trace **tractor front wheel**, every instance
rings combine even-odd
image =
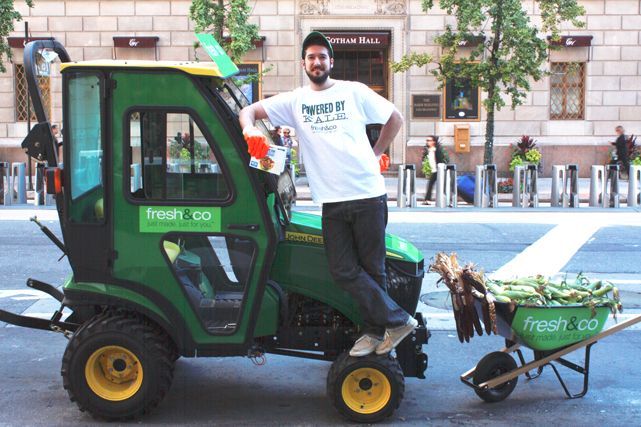
[[[389,417],[399,406],[404,394],[404,377],[398,361],[388,354],[379,356],[374,354],[363,357],[351,357],[346,353],[342,353],[332,365],[328,374],[327,383],[327,393],[332,403],[339,413],[349,420],[361,423],[374,423]]]
[[[159,404],[169,389],[173,375],[172,348],[167,345],[168,339],[162,331],[133,315],[108,312],[97,316],[76,332],[69,342],[63,357],[61,372],[64,386],[71,400],[76,402],[80,409],[100,418],[111,420],[131,419],[148,412]]]

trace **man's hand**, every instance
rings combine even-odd
[[[390,165],[390,159],[388,155],[384,153],[379,157],[380,172],[382,173],[388,170]]]
[[[248,147],[248,151],[251,156],[260,159],[266,157],[269,150],[269,146],[266,142],[266,138],[264,134],[257,128],[253,126],[248,126],[243,130],[243,134],[244,138],[247,143]]]

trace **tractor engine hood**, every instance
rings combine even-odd
[[[292,216],[290,224],[286,228],[285,240],[292,242],[314,245],[323,245],[322,224],[320,215],[298,212],[292,212]],[[413,263],[421,263],[424,258],[422,254],[413,244],[406,240],[397,236],[388,233],[386,236],[386,255],[388,259],[408,262]]]

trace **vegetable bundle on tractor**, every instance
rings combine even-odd
[[[428,356],[421,351],[429,336],[422,315],[416,311],[424,270],[424,256],[410,243],[394,235],[386,235],[388,293],[419,321],[419,327],[397,347],[395,355],[350,358],[347,353],[363,325],[355,301],[332,280],[327,266],[320,217],[291,210],[297,194],[288,172],[277,175],[252,169],[237,117],[247,100],[228,74],[214,63],[115,60],[72,62],[63,46],[55,40],[41,40],[26,45],[24,62],[30,95],[38,121],[23,142],[23,147],[34,160],[45,164],[48,193],[54,194],[63,238],[42,227],[69,260],[72,273],[61,287],[29,278],[27,285],[57,298],[61,307],[48,319],[36,319],[0,310],[0,321],[33,328],[63,333],[69,341],[62,359],[63,386],[81,409],[103,419],[124,419],[141,416],[156,407],[169,391],[177,358],[240,356],[259,359],[267,353],[331,361],[326,390],[332,403],[343,416],[358,422],[376,422],[394,413],[404,395],[404,377],[424,378]],[[36,81],[42,51],[56,52],[61,62],[64,140],[62,164]]]

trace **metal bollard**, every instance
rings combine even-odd
[[[590,192],[589,207],[596,207],[603,206],[603,203],[605,191],[605,167],[600,165],[592,165],[591,169]]]
[[[437,166],[437,177],[436,186],[437,190],[436,199],[436,207],[442,208],[449,207],[456,208],[457,206],[458,193],[456,180],[457,174],[456,164],[449,164],[439,163]]]
[[[522,207],[521,201],[522,197],[521,192],[522,194],[522,179],[524,179],[524,165],[518,165],[514,167],[513,184],[513,196],[512,207]]]
[[[629,177],[628,190],[627,203],[628,207],[637,207],[641,205],[641,190],[640,186],[641,180],[641,166],[637,165],[631,165],[629,171]]]
[[[488,164],[484,165],[476,165],[476,175],[474,201],[475,207],[489,207],[494,208],[498,207],[498,192],[497,169],[495,164]]]
[[[609,207],[618,208],[620,203],[619,186],[619,164],[612,164],[607,166],[607,171],[608,171],[606,179],[605,192],[603,196],[604,202],[604,207]]]
[[[131,165],[131,192],[133,193],[142,188],[142,179],[141,166],[139,163],[135,163]]]
[[[436,207],[440,208],[444,208],[446,206],[445,199],[445,164],[440,162],[437,166],[436,194]]]
[[[199,162],[198,165],[198,169],[197,169],[199,174],[211,173],[211,170],[210,163],[203,162]]]
[[[534,208],[538,207],[539,198],[538,197],[538,172],[537,165],[529,164],[526,169],[526,174],[525,189],[527,193],[529,204],[529,206]]]
[[[416,207],[416,193],[415,189],[416,175],[416,167],[412,164],[399,165],[398,174],[397,201],[397,206],[401,208],[410,207]]]
[[[485,174],[484,172],[485,170],[484,165],[477,165],[475,169],[476,169],[475,187],[474,196],[474,207],[482,207],[483,193],[483,187],[484,189],[483,183]]]
[[[537,174],[538,176],[537,166],[529,164],[530,165],[516,166],[514,171],[513,186],[513,207],[538,207],[538,191]]]
[[[46,196],[45,190],[45,186],[44,177],[45,167],[44,163],[37,163],[36,165],[34,203],[35,206],[41,206],[46,204],[45,196]]]
[[[405,208],[406,205],[403,191],[404,187],[404,182],[405,178],[404,173],[404,165],[399,165],[398,168],[397,194],[397,207],[401,208]]]
[[[16,202],[19,204],[27,204],[26,187],[26,164],[23,162],[14,162],[12,165],[13,185],[13,189],[16,193]]]
[[[447,164],[445,167],[445,206],[455,208],[457,207],[458,192],[457,187],[457,168],[455,164]]]
[[[568,164],[565,169],[566,173],[563,191],[563,207],[579,208],[580,202],[578,191],[578,165],[574,164]]]
[[[10,171],[9,162],[0,162],[0,204],[7,206],[11,205],[12,199],[12,191]]]
[[[563,189],[565,184],[566,176],[565,165],[553,165],[552,170],[551,198],[551,207],[559,207],[563,205],[563,195],[562,197]]]

